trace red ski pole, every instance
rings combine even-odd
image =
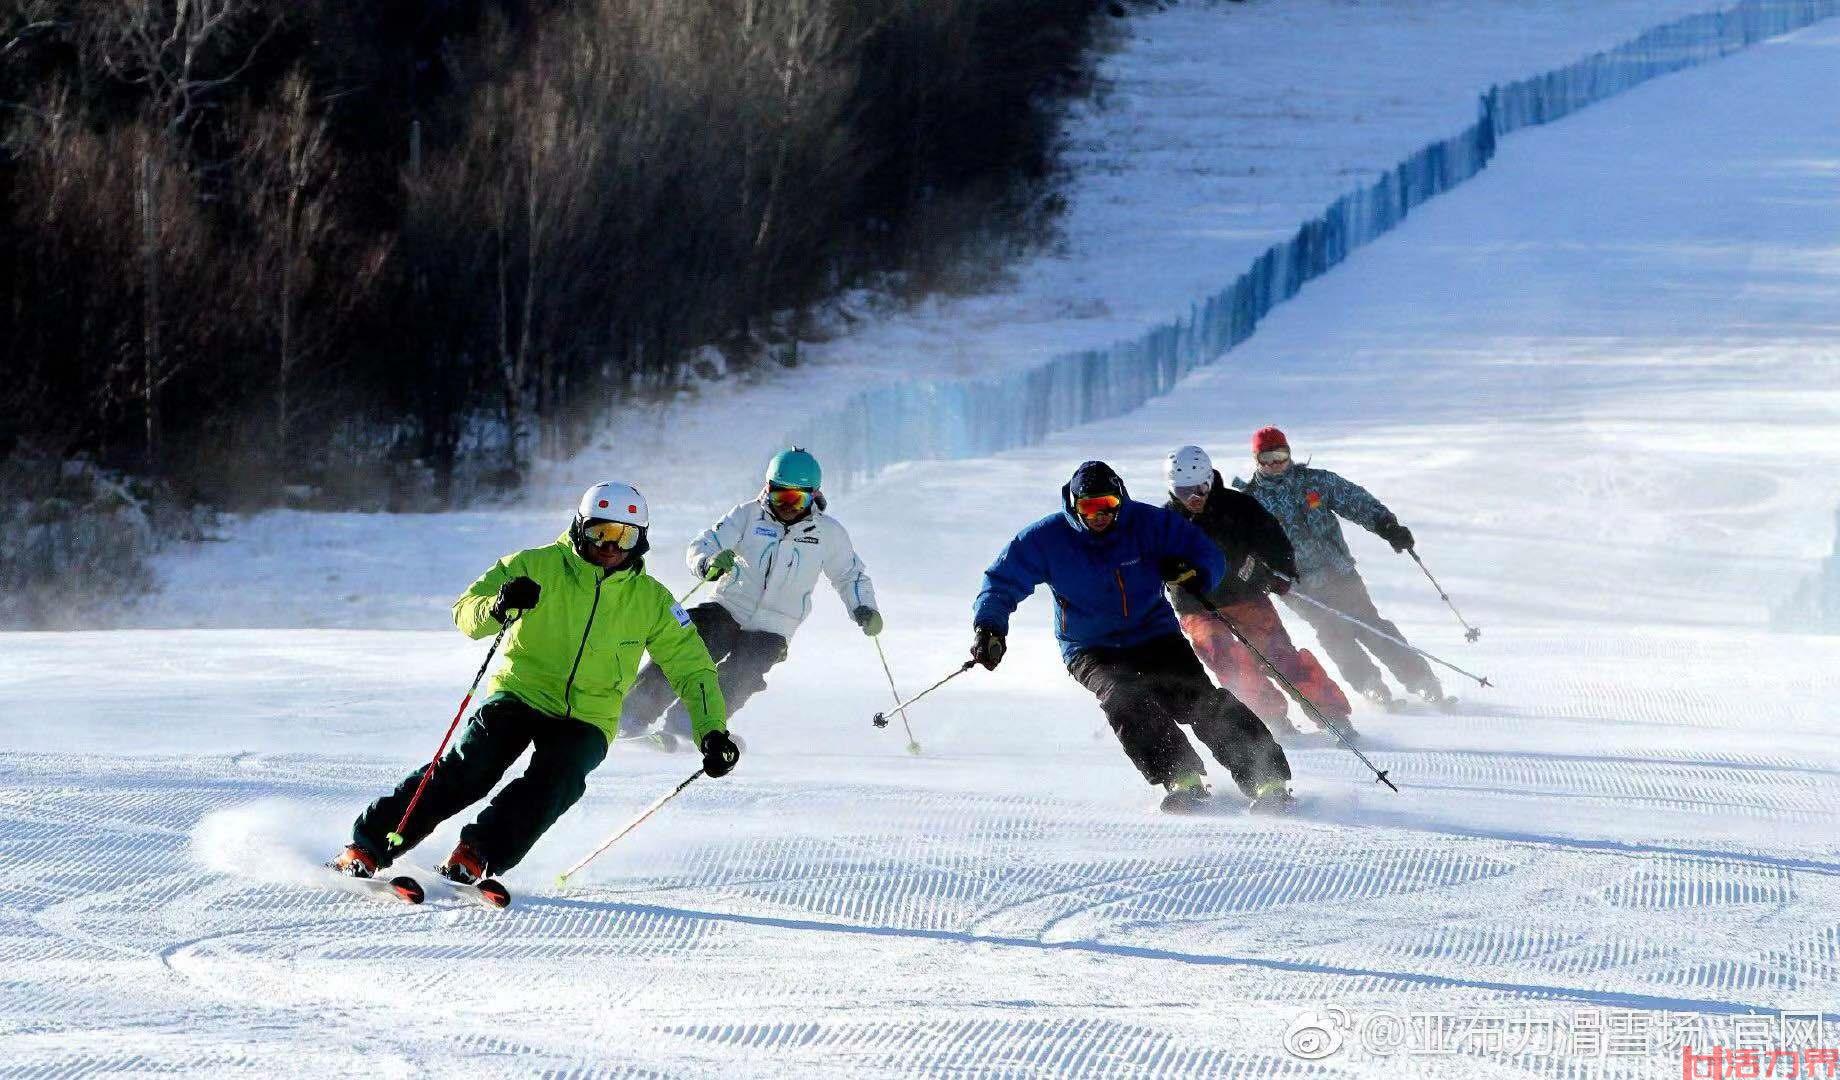
[[[424,771],[422,777],[395,830],[387,834],[386,839],[392,848],[400,850],[404,844],[404,834],[413,812],[420,800],[453,734],[466,711],[474,694],[507,630],[523,613],[517,612],[509,616],[503,623],[486,655],[482,664],[434,755]]]

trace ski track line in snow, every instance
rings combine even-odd
[[[1235,966],[1441,988],[1480,989],[1530,997],[1572,1000],[1605,1007],[1718,1014],[1767,1014],[1773,1011],[1763,1005],[1546,985],[1502,982],[1408,972],[1353,968],[1271,958],[1225,956],[1092,941],[1046,941],[944,930],[871,926],[637,904],[631,902],[578,900],[560,897],[537,897],[527,902],[533,905],[616,910],[654,916],[837,934],[903,938],[1051,952],[1068,952],[1162,961],[1201,966]],[[1824,1020],[1840,1022],[1840,1012],[1822,1014]]]

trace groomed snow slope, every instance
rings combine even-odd
[[[1674,1040],[1734,1044],[1747,1009],[1826,1011],[1830,1044],[1840,997],[1839,640],[1765,633],[1766,603],[1823,550],[1840,462],[1840,118],[1833,112],[1840,26],[1829,24],[1646,87],[1505,144],[1494,166],[1281,307],[1233,357],[1141,412],[993,460],[903,467],[834,507],[879,578],[895,672],[909,692],[959,662],[978,571],[1013,529],[1053,507],[1055,488],[1082,457],[1106,457],[1147,497],[1162,452],[1198,439],[1230,468],[1252,427],[1279,421],[1300,451],[1369,485],[1417,531],[1422,552],[1485,635],[1470,646],[1414,569],[1364,533],[1352,538],[1381,606],[1421,643],[1494,680],[1457,715],[1356,716],[1404,792],[1379,790],[1343,750],[1309,739],[1290,749],[1308,812],[1298,819],[1165,819],[1057,661],[1042,596],[1025,606],[1003,668],[967,675],[914,712],[923,757],[867,723],[888,698],[873,652],[824,595],[767,692],[737,720],[751,753],[731,779],[701,782],[559,896],[552,874],[693,767],[688,759],[618,749],[586,797],[510,878],[519,906],[494,914],[436,895],[427,909],[395,908],[308,884],[357,807],[431,749],[481,651],[449,631],[168,631],[8,636],[0,667],[11,704],[0,761],[0,1073],[520,1074],[718,1076],[1680,1075]],[[485,562],[452,554],[552,536],[560,516],[482,515],[341,521],[351,556],[456,592]],[[1440,1054],[1393,1047],[1375,1016],[1519,1020],[1519,1049]],[[1358,1024],[1320,1061],[1297,1056],[1306,1017],[1339,1009]],[[1624,1042],[1591,1043],[1593,1025],[1621,1025]]]

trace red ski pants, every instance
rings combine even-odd
[[[1332,720],[1347,719],[1352,711],[1348,699],[1308,649],[1296,649],[1269,598],[1261,597],[1219,607],[1221,614],[1232,621],[1248,639],[1319,711]],[[1236,639],[1226,625],[1207,611],[1182,614],[1180,624],[1200,657],[1222,685],[1269,724],[1285,719],[1289,701],[1284,691],[1272,681],[1259,661]]]

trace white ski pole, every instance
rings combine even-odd
[[[570,877],[576,873],[637,827],[696,780],[704,775],[704,770],[698,770],[670,791],[659,798],[638,815],[596,848],[558,876],[557,889],[565,888]]]
[[[1384,632],[1357,618],[1321,601],[1294,587],[1293,581],[1293,588],[1283,595],[1300,599],[1341,619],[1364,629],[1375,635],[1478,682],[1481,687],[1494,687],[1487,677],[1476,675],[1445,660]],[[1280,580],[1290,581],[1294,580],[1280,576]]]
[[[901,718],[909,740],[907,747],[908,753],[920,755],[921,749],[913,734],[890,669],[878,637],[872,638],[889,684],[892,695],[896,703],[896,709]]]

